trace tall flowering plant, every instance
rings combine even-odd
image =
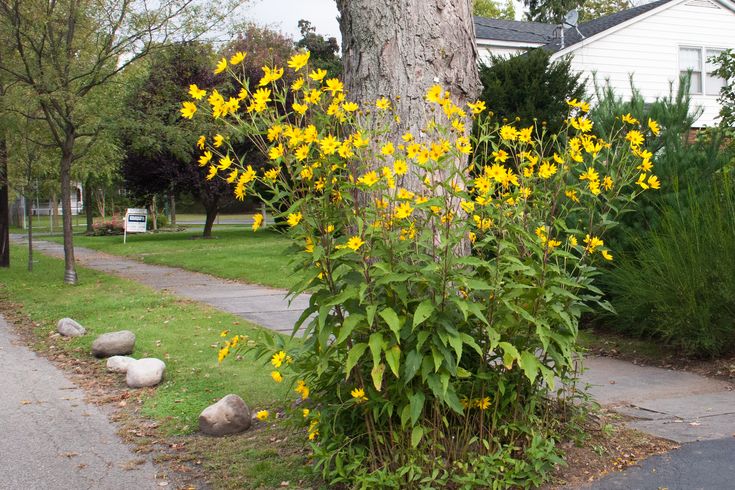
[[[230,181],[238,198],[254,192],[287,223],[295,264],[305,277],[290,293],[311,292],[310,304],[293,331],[303,328],[303,343],[285,352],[280,337],[269,338],[258,348],[272,360],[274,382],[291,379],[304,403],[299,407],[320,468],[332,480],[373,485],[464,484],[502,477],[506,483],[540,480],[555,461],[550,411],[575,375],[577,320],[590,303],[601,303],[600,292],[593,285],[597,262],[614,260],[602,237],[617,215],[642,192],[661,186],[652,172],[651,154],[642,149],[645,137],[661,128],[623,119],[608,135],[595,134],[586,103],[572,99],[562,134],[548,134],[542,126],[497,122],[481,101],[458,107],[441,86],[428,87],[425,98],[429,123],[419,131],[392,138],[401,124],[393,110],[396,101],[381,97],[366,106],[352,102],[338,79],[325,79],[325,71],[308,69],[309,52],[296,54],[287,64],[296,80],[288,86],[281,81],[285,68],[264,66],[262,80],[245,80],[237,70],[244,53],[220,61],[215,71],[231,77],[239,90],[230,95],[191,87],[192,100],[183,103],[182,115],[189,118],[202,113],[222,123],[220,134],[202,136],[197,143],[210,177]],[[231,141],[249,138],[268,158],[272,165],[260,173],[233,151]],[[264,216],[256,214],[253,229],[260,228]]]

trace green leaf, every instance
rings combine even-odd
[[[423,392],[419,391],[409,397],[410,407],[411,424],[414,425],[416,424],[423,410],[425,396]]]
[[[417,308],[414,314],[413,325],[413,329],[419,325],[429,318],[434,311],[435,307],[432,301],[427,299],[421,302]]]
[[[365,320],[364,316],[360,314],[351,314],[345,319],[335,342],[338,345],[345,341],[350,335],[356,326],[360,323]]]
[[[420,353],[414,350],[412,350],[407,354],[406,359],[404,366],[404,384],[408,384],[408,383],[415,375],[418,371],[421,365],[422,357]]]
[[[512,369],[513,361],[519,361],[520,357],[519,353],[515,346],[507,342],[501,342],[497,345],[504,351],[503,359],[503,363],[507,370]]]
[[[356,343],[350,350],[348,354],[345,367],[345,371],[346,377],[349,377],[350,372],[367,349],[368,344],[364,343]]]
[[[388,364],[391,370],[396,377],[399,378],[399,373],[400,357],[401,351],[399,345],[395,345],[389,349],[385,351],[385,357]]]
[[[538,374],[539,368],[541,364],[538,359],[534,355],[526,351],[522,351],[520,358],[519,365],[523,370],[525,375],[529,380],[532,384],[534,382]]]
[[[373,364],[376,365],[380,362],[380,358],[384,347],[384,340],[382,334],[379,332],[374,332],[370,337],[368,342],[372,354],[373,360]]]
[[[377,391],[381,391],[382,382],[383,376],[385,369],[385,365],[381,363],[373,366],[373,368],[371,371],[371,376],[375,387]]]
[[[372,326],[374,321],[375,314],[377,310],[377,305],[368,305],[366,309],[367,317],[367,321],[370,326]]]
[[[398,316],[392,308],[388,307],[380,312],[380,315],[387,324],[396,337],[396,341],[399,342],[400,340],[400,321]]]
[[[424,431],[422,426],[415,426],[412,431],[411,436],[411,443],[413,448],[416,448],[420,442],[423,436]]]

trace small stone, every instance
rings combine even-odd
[[[151,358],[143,358],[135,361],[129,364],[126,375],[126,382],[129,387],[134,388],[150,387],[158,384],[162,381],[165,369],[165,363],[159,359]]]
[[[207,435],[216,436],[221,436],[238,433],[247,430],[251,425],[251,413],[249,408],[241,398],[234,394],[229,394],[214,404],[209,406],[203,410],[199,417],[199,425],[200,431]]]
[[[92,353],[95,357],[102,358],[117,355],[126,355],[132,353],[135,345],[135,334],[126,330],[113,332],[103,334],[96,338],[92,345]]]
[[[137,360],[133,358],[125,356],[115,356],[108,358],[106,365],[108,371],[113,372],[122,373],[126,373],[130,364]]]
[[[57,330],[62,336],[69,337],[78,337],[82,336],[86,333],[86,329],[76,321],[70,318],[63,318],[57,322]]]

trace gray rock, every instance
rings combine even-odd
[[[129,387],[134,388],[150,387],[158,384],[162,381],[165,369],[165,363],[159,359],[151,358],[145,358],[134,361],[128,365],[126,376],[126,382]]]
[[[235,434],[247,430],[251,425],[251,413],[249,408],[239,396],[233,394],[229,394],[214,404],[204,409],[199,417],[199,423],[200,431],[207,435],[220,436]]]
[[[135,345],[135,334],[126,330],[114,332],[103,334],[96,338],[92,345],[92,353],[95,357],[102,358],[117,355],[126,355],[132,353]]]
[[[62,336],[69,337],[78,337],[82,336],[86,333],[86,329],[76,321],[70,318],[63,318],[57,322],[57,330]]]
[[[108,357],[106,365],[108,371],[113,372],[122,373],[126,373],[130,364],[137,360],[133,358],[125,356],[113,356],[109,358]]]

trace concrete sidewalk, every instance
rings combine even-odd
[[[64,374],[46,359],[28,350],[0,315],[0,422],[0,488],[15,489],[35,489],[48,488],[124,490],[157,488],[153,466],[147,459],[133,453],[116,434],[116,429],[101,409],[84,401],[84,393],[67,379]]]

